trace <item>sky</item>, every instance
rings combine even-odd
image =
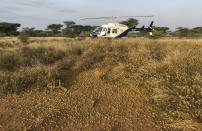
[[[44,29],[50,24],[61,24],[65,21],[74,21],[78,24],[87,25],[100,25],[105,24],[111,22],[110,20],[86,20],[84,21],[79,19],[93,17],[118,16],[126,16],[149,15],[154,15],[154,18],[137,18],[140,22],[139,26],[148,25],[153,19],[156,26],[165,26],[169,27],[173,30],[178,27],[187,27],[191,28],[195,27],[202,26],[202,0],[0,0],[0,22],[8,22],[21,23],[23,27],[34,27],[37,29]],[[122,21],[126,19],[117,19],[116,22]]]

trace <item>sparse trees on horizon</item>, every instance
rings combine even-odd
[[[18,31],[19,27],[20,29],[21,24],[17,23],[0,22],[0,36],[17,36],[22,32],[28,36],[31,37],[55,37],[59,36],[64,37],[76,37],[80,36],[84,37],[90,35],[88,34],[96,28],[96,26],[86,25],[78,25],[73,21],[66,21],[65,20],[64,25],[60,24],[51,24],[47,26],[47,30],[37,30],[34,28],[23,28],[22,30]],[[151,37],[155,38],[166,37],[202,37],[202,27],[196,27],[191,29],[182,27],[177,28],[175,31],[171,32],[169,28],[170,27],[153,27],[155,31],[153,34],[155,34]],[[131,18],[130,19],[120,22],[120,23],[129,26],[127,27],[137,26],[139,23],[139,21],[135,19]],[[147,32],[143,31],[135,33],[132,34],[129,34],[129,37],[150,37]]]

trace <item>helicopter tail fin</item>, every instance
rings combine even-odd
[[[154,23],[154,21],[152,21],[150,25],[150,27],[152,27]]]
[[[137,27],[135,26],[131,27],[134,29]]]

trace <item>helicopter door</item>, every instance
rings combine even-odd
[[[118,33],[118,30],[116,29],[112,29],[111,36],[112,37],[116,37]]]
[[[111,28],[107,28],[106,31],[106,36],[109,37],[110,37],[111,32]]]
[[[101,36],[105,36],[107,31],[107,29],[105,28],[103,28],[100,34]]]

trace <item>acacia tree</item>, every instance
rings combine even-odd
[[[156,30],[155,31],[166,34],[167,33],[168,33],[170,29],[168,28],[170,27],[152,27]]]
[[[47,30],[50,30],[55,34],[59,33],[61,29],[63,26],[64,25],[58,24],[52,24],[47,26]]]
[[[35,32],[35,28],[31,28],[25,27],[27,28],[22,28],[24,29],[20,32],[24,32],[26,35],[31,36],[35,36],[36,35]]]
[[[74,34],[73,33],[73,29],[72,28],[76,23],[73,21],[65,21],[64,23],[66,27],[62,30],[63,37],[64,36],[73,37],[76,35]]]
[[[18,30],[17,32],[18,29],[21,25],[22,24],[14,23],[1,22],[0,25],[0,32],[1,34],[5,34],[6,36],[17,35],[18,35]]]
[[[202,27],[196,27],[192,29],[190,29],[190,34],[189,32],[190,37],[202,37]]]
[[[65,21],[64,23],[66,27],[65,28],[65,29],[70,28],[74,25],[77,24],[73,21]]]
[[[133,18],[129,18],[128,20],[120,22],[120,24],[123,24],[129,27],[131,27],[135,26],[139,24],[139,21],[138,20]]]
[[[188,28],[178,27],[176,31],[174,32],[178,35],[176,36],[183,37],[188,37],[190,32],[190,30]]]
[[[82,35],[84,34],[88,34],[88,32],[92,31],[95,27],[87,25],[86,26],[82,25],[77,25],[75,22],[71,21],[66,21],[63,23],[67,26],[62,30],[62,34],[65,36],[72,37],[80,36],[82,33]]]

